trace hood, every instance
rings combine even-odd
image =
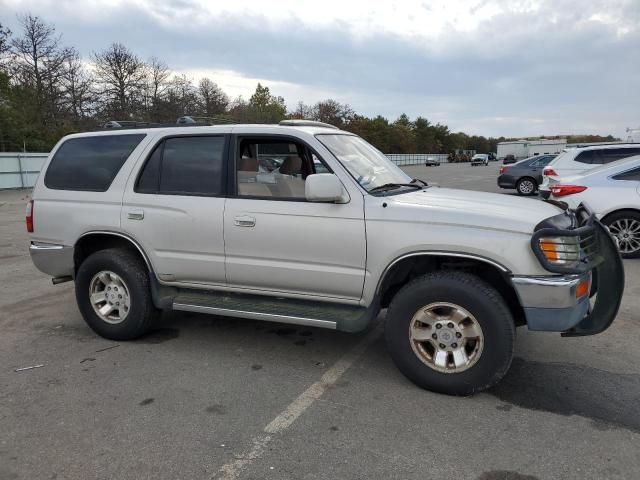
[[[384,198],[390,206],[396,206],[398,210],[404,210],[408,220],[416,220],[423,218],[431,223],[456,224],[531,234],[538,223],[547,218],[563,212],[560,208],[539,200],[508,195],[437,187],[430,187],[423,190]]]

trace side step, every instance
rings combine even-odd
[[[347,331],[358,331],[363,329],[368,325],[370,309],[355,306],[331,303],[306,301],[302,300],[254,295],[232,294],[227,292],[187,291],[182,290],[174,299],[172,306],[174,310],[213,314],[218,315],[317,327]]]

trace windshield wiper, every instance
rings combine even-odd
[[[402,187],[409,187],[418,189],[422,189],[422,186],[415,183],[388,183],[372,188],[368,193],[373,193],[386,191],[396,189]]]
[[[418,182],[422,183],[424,186],[425,187],[429,187],[429,184],[425,181],[421,179],[415,178],[413,178],[410,183],[414,184]]]

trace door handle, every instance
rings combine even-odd
[[[127,218],[133,220],[143,220],[144,218],[144,210],[140,209],[133,209],[135,210],[130,210],[127,215]]]
[[[254,217],[243,215],[245,216],[239,216],[235,217],[235,224],[236,226],[245,227],[254,227],[256,223],[256,219]]]

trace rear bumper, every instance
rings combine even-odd
[[[554,276],[529,276],[513,277],[512,281],[524,310],[528,328],[537,331],[555,331],[560,332],[568,330],[576,326],[587,314],[589,307],[588,294],[578,299],[576,295],[576,289],[579,283],[590,280],[591,272],[578,275]]]
[[[510,189],[514,189],[515,187],[515,181],[514,177],[508,176],[504,174],[501,174],[497,179],[497,185],[502,188]]]
[[[29,248],[32,261],[37,268],[44,273],[53,277],[73,276],[74,271],[74,251],[73,247],[69,246],[54,244],[36,242],[32,242]]]

